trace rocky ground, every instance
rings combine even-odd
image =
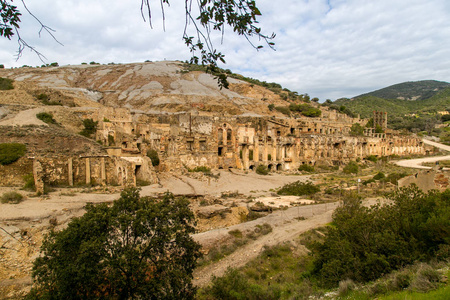
[[[161,177],[159,184],[142,187],[141,195],[159,195],[167,191],[180,195],[187,195],[191,200],[192,208],[199,218],[198,228],[202,233],[195,235],[195,239],[203,245],[203,250],[206,252],[228,235],[229,228],[238,228],[243,231],[252,231],[257,224],[268,223],[275,229],[276,237],[265,236],[271,240],[263,240],[252,248],[251,253],[257,254],[263,245],[274,243],[294,237],[299,230],[292,219],[302,214],[309,218],[319,212],[329,214],[334,205],[324,206],[305,206],[276,212],[252,222],[242,223],[242,218],[260,198],[266,207],[288,207],[290,203],[300,204],[303,200],[296,197],[280,197],[273,193],[275,189],[287,183],[299,180],[307,180],[310,176],[293,176],[278,174],[263,176],[252,173],[246,174],[240,171],[219,170],[216,174],[216,178],[196,174],[178,175],[174,176],[166,175]],[[82,189],[78,188],[68,189],[58,189],[43,197],[34,197],[32,193],[13,188],[0,188],[0,194],[13,190],[25,195],[25,200],[18,204],[0,204],[0,298],[4,299],[14,295],[22,295],[28,291],[31,283],[31,268],[33,260],[39,255],[39,248],[46,232],[52,228],[61,229],[74,217],[83,215],[86,202],[100,203],[113,201],[119,197],[120,190],[116,188]],[[196,284],[203,284],[208,281],[212,274],[218,274],[215,266],[212,265],[207,269],[196,272]],[[300,227],[307,228],[316,224],[323,224],[322,220],[313,219]],[[229,264],[225,261],[220,269],[225,269]],[[328,222],[325,214],[323,221]],[[247,260],[240,258],[241,263]]]

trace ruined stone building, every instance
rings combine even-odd
[[[320,117],[307,117],[297,113],[287,116],[273,107],[287,108],[292,104],[297,105],[300,100],[287,101],[287,93],[281,89],[278,93],[259,85],[230,77],[230,89],[219,89],[213,76],[200,71],[191,71],[181,62],[164,61],[117,65],[88,65],[40,68],[0,69],[0,76],[14,80],[14,90],[0,91],[0,143],[22,142],[27,148],[27,155],[14,164],[0,167],[1,185],[23,185],[23,177],[32,173],[37,189],[42,192],[44,184],[73,186],[82,185],[136,185],[137,181],[157,182],[157,171],[178,171],[204,166],[216,169],[229,169],[253,170],[263,164],[273,171],[287,172],[297,170],[300,165],[339,165],[372,155],[378,156],[426,154],[422,141],[411,136],[400,136],[387,128],[387,113],[374,113],[374,127],[378,124],[384,131],[376,134],[374,128],[365,129],[365,136],[353,136],[349,134],[353,124],[365,125],[368,121],[347,116],[325,106],[320,106]],[[98,122],[96,134],[90,139],[79,135],[86,118]],[[45,112],[55,119],[55,124],[49,125],[35,118],[39,112]],[[147,154],[147,150],[156,150],[160,159],[160,165],[154,168]],[[310,108],[319,109],[319,103],[309,103]]]
[[[133,114],[124,108],[119,109],[107,108],[98,111],[99,126],[96,138],[108,147],[108,153],[115,156],[142,157],[150,148],[159,152],[161,159],[160,170],[176,170],[180,168],[193,168],[197,166],[206,166],[217,169],[236,168],[244,170],[254,170],[260,163],[275,171],[284,171],[295,170],[302,164],[340,165],[359,158],[364,158],[370,155],[380,156],[399,155],[425,154],[422,140],[411,137],[403,137],[385,133],[359,137],[349,136],[350,129],[354,122],[361,121],[333,111],[327,111],[319,118],[283,118],[227,116],[208,116],[195,113],[182,113],[166,115]]]

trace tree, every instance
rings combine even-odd
[[[363,136],[364,134],[364,129],[359,123],[355,123],[351,126],[350,135],[355,136]]]
[[[45,239],[41,248],[42,255],[35,260],[32,275],[35,282],[28,298],[33,299],[140,299],[192,299],[196,291],[191,282],[193,270],[200,255],[199,246],[190,235],[196,230],[193,226],[194,216],[185,199],[176,199],[168,192],[162,200],[139,196],[139,190],[135,188],[123,190],[120,198],[110,207],[105,204],[94,205],[88,204],[84,215],[71,221],[66,229],[59,232],[52,231]]]
[[[93,121],[93,119],[84,119],[83,121],[83,125],[84,127],[80,134],[89,138],[95,133],[97,129],[98,121]]]
[[[339,281],[347,279],[363,282],[374,280],[383,275],[417,261],[423,261],[436,257],[443,259],[448,259],[450,236],[450,190],[440,193],[435,190],[425,193],[421,192],[416,186],[402,188],[389,196],[390,202],[382,206],[376,205],[366,208],[355,195],[350,195],[344,199],[343,205],[336,209],[333,215],[333,226],[329,226],[323,243],[314,244],[315,256],[313,274],[319,277],[324,285],[335,286]]]
[[[266,35],[262,33],[261,27],[256,26],[258,23],[257,18],[261,13],[256,5],[255,0],[240,0],[234,1],[212,0],[203,0],[194,2],[191,0],[185,0],[185,27],[182,37],[185,43],[192,53],[190,62],[207,66],[207,72],[214,73],[217,77],[220,87],[228,87],[227,73],[217,68],[217,61],[225,63],[224,55],[216,50],[211,38],[212,32],[218,32],[223,36],[225,32],[225,26],[230,27],[236,34],[244,36],[247,41],[257,50],[264,47],[256,44],[251,40],[254,38],[259,41],[262,41],[272,49],[274,46],[273,40],[276,34]],[[10,39],[16,34],[19,45],[18,57],[20,57],[24,49],[27,48],[33,51],[42,59],[43,55],[36,50],[20,37],[19,28],[21,12],[12,4],[13,0],[0,0],[0,36]],[[141,14],[145,22],[147,15],[150,26],[152,17],[151,0],[141,0]],[[44,24],[30,12],[26,6],[24,1],[22,1],[27,12],[38,21],[41,27],[39,33],[44,30],[54,38],[52,29]],[[169,6],[169,0],[159,0],[164,21],[164,15],[165,5]],[[193,28],[195,33],[194,36],[190,36],[188,27]],[[193,9],[194,4],[198,4],[198,10]],[[198,11],[199,15],[194,15],[193,11]],[[195,53],[200,52],[200,57]]]

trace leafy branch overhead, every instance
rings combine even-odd
[[[274,45],[272,41],[275,37],[275,34],[267,35],[263,34],[261,28],[255,25],[258,24],[257,17],[262,15],[256,5],[255,1],[251,0],[228,1],[224,0],[202,0],[195,2],[198,7],[199,16],[196,16],[193,12],[193,0],[185,0],[185,26],[183,36],[183,40],[190,50],[192,54],[190,63],[195,64],[201,64],[207,66],[206,71],[215,75],[220,87],[228,87],[227,77],[226,73],[222,72],[217,67],[218,61],[225,63],[224,54],[218,52],[213,43],[211,35],[214,31],[219,32],[222,36],[222,41],[225,33],[225,26],[231,27],[236,34],[244,36],[249,43],[257,50],[263,48],[263,45],[258,45],[253,42],[251,38],[255,38],[273,49]],[[142,0],[141,11],[146,9],[151,23],[151,15],[150,0]],[[160,0],[161,7],[164,21],[164,4],[169,5],[169,0]],[[195,29],[195,36],[191,36],[187,31],[190,26]],[[196,56],[198,52],[201,56]]]
[[[254,0],[201,0],[195,1],[185,0],[185,25],[182,38],[192,54],[190,61],[193,64],[201,64],[207,67],[206,71],[216,76],[220,87],[228,88],[227,75],[216,66],[219,61],[225,63],[224,54],[218,51],[213,43],[212,33],[217,32],[222,35],[222,42],[225,32],[225,28],[231,28],[235,34],[243,36],[256,50],[263,48],[263,43],[273,49],[275,34],[268,35],[264,34],[258,24],[257,18],[261,13]],[[36,53],[42,59],[43,55],[21,38],[19,31],[22,13],[12,4],[13,0],[0,0],[0,36],[10,39],[15,35],[19,44],[17,58],[21,56],[24,49],[29,49]],[[141,0],[141,14],[145,21],[147,16],[151,27],[152,13],[151,0]],[[25,0],[21,0],[24,8],[40,25],[39,35],[44,31],[57,41],[53,34],[53,29],[43,24],[26,6]],[[165,5],[170,6],[169,0],[159,0],[163,20],[165,24]],[[190,33],[193,28],[193,34]]]
[[[42,62],[45,57],[43,54],[38,51],[32,46],[27,43],[27,41],[22,38],[19,31],[20,27],[19,23],[21,22],[20,16],[22,15],[15,5],[12,4],[13,0],[0,0],[0,37],[4,37],[10,40],[16,34],[18,44],[17,59],[21,57],[24,50],[28,49],[35,53],[39,58]],[[54,30],[41,22],[28,8],[24,0],[21,0],[23,6],[30,16],[32,16],[39,24],[40,28],[38,32],[39,37],[43,31],[47,32],[56,42],[62,45],[56,38],[53,34]]]

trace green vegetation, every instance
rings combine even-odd
[[[282,195],[291,195],[295,196],[312,195],[320,191],[319,187],[310,182],[305,182],[297,181],[292,183],[284,185],[280,190],[278,190],[277,194]]]
[[[308,268],[309,257],[300,257],[296,254],[297,246],[290,243],[287,243],[272,247],[265,247],[261,255],[256,259],[250,262],[240,270],[232,269],[228,269],[224,276],[219,278],[214,278],[211,285],[199,291],[197,295],[197,299],[248,299],[252,300],[265,299],[306,299],[313,293],[313,287],[308,279],[303,280],[303,274]]]
[[[43,105],[62,105],[62,103],[55,101],[51,101],[49,96],[47,94],[43,93],[42,93],[38,95],[37,94],[36,99],[41,101]]]
[[[205,166],[197,166],[193,169],[188,169],[189,172],[198,172],[207,173],[211,173],[211,169],[209,167]]]
[[[29,173],[29,174],[23,176],[24,185],[22,189],[28,191],[35,191],[35,183],[33,173]]]
[[[159,156],[157,151],[153,149],[151,149],[147,151],[147,155],[151,160],[153,166],[159,166],[160,162]]]
[[[13,80],[12,79],[4,78],[0,77],[0,90],[9,90],[14,89],[13,82]]]
[[[315,170],[314,166],[307,164],[303,164],[299,166],[298,170],[301,171],[310,172],[314,172]]]
[[[26,147],[24,144],[16,143],[1,143],[0,146],[0,164],[3,165],[7,165],[13,163],[26,154]]]
[[[354,123],[351,128],[350,133],[351,136],[363,136],[364,134],[364,127],[363,127],[358,123]]]
[[[348,106],[352,111],[361,115],[361,117],[368,118],[372,117],[373,111],[383,111],[388,112],[388,127],[397,130],[404,129],[414,133],[423,132],[439,136],[441,132],[434,129],[436,124],[442,123],[442,117],[436,113],[439,111],[444,111],[449,108],[450,94],[450,84],[445,82],[431,81],[421,81],[417,82],[409,82],[396,85],[350,99],[345,98],[336,100],[330,107],[335,106]],[[443,136],[445,139],[448,135]]]
[[[298,112],[305,116],[310,117],[319,117],[321,114],[321,110],[312,106],[308,104],[296,104],[292,103],[289,107],[289,110],[293,112]]]
[[[199,266],[207,265],[212,262],[216,262],[229,255],[236,251],[238,248],[248,244],[251,240],[255,240],[264,235],[266,235],[272,232],[272,228],[270,224],[265,223],[261,225],[256,225],[254,229],[246,234],[239,230],[233,230],[228,232],[232,238],[226,244],[219,246],[213,248],[208,251],[208,254],[199,259]]]
[[[90,138],[94,135],[97,129],[98,122],[97,121],[93,121],[93,119],[84,119],[83,122],[84,129],[80,132],[80,135]]]
[[[359,168],[358,164],[354,161],[350,161],[343,169],[343,172],[346,174],[357,174],[359,170]]]
[[[315,258],[313,274],[318,277],[324,286],[336,286],[342,279],[350,279],[356,282],[365,282],[373,280],[416,261],[425,261],[437,256],[444,259],[448,258],[450,246],[450,225],[448,221],[450,217],[450,190],[440,193],[435,191],[425,194],[414,187],[401,189],[390,196],[392,205],[363,207],[358,197],[350,197],[344,200],[344,204],[333,213],[333,226],[329,226],[324,243],[314,245]]]
[[[44,239],[41,249],[41,255],[35,260],[32,273],[34,284],[27,298],[34,299],[176,299],[181,295],[187,299],[192,299],[196,291],[191,282],[193,269],[200,254],[200,246],[189,236],[196,231],[193,226],[194,216],[186,199],[177,199],[168,192],[162,200],[139,196],[139,189],[126,189],[121,193],[121,197],[110,206],[104,203],[98,205],[88,204],[84,215],[71,220],[67,227],[59,232],[53,231]]]
[[[1,198],[1,203],[16,204],[20,203],[23,199],[23,196],[19,193],[12,191],[11,192],[7,192],[2,195]]]
[[[270,171],[269,170],[267,166],[260,164],[256,169],[256,173],[260,175],[268,175]]]
[[[36,114],[36,117],[40,120],[48,124],[58,124],[55,122],[57,121],[53,119],[53,115],[50,113],[45,112],[41,112],[41,113]]]

